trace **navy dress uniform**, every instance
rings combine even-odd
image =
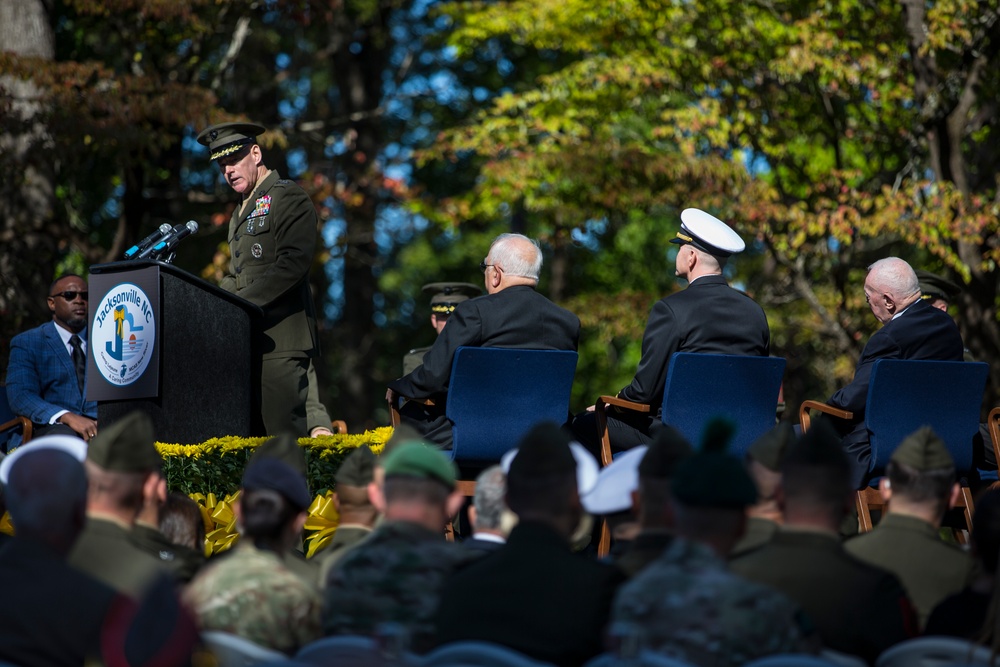
[[[308,274],[315,252],[318,220],[312,201],[302,188],[265,167],[260,161],[257,168],[258,179],[252,191],[243,193],[242,205],[235,210],[230,221],[228,237],[231,255],[230,267],[219,286],[261,307],[264,313],[263,354],[261,376],[261,411],[266,431],[271,435],[289,431],[301,437],[307,435],[306,403],[308,394],[308,370],[318,351],[315,313],[308,283]],[[254,148],[265,127],[250,123],[224,123],[209,127],[199,134],[198,141],[210,148],[212,161],[237,158],[241,151]]]
[[[482,295],[482,289],[474,284],[459,282],[437,282],[427,284],[422,287],[423,293],[431,295],[431,324],[439,333],[450,316],[454,311],[458,304],[470,298]],[[407,375],[422,364],[424,356],[431,346],[427,346],[411,349],[403,358],[403,375]]]
[[[642,444],[648,444],[659,427],[664,387],[670,359],[675,352],[767,356],[769,352],[769,327],[763,309],[747,295],[729,286],[721,272],[691,278],[688,288],[659,300],[652,308],[643,337],[641,358],[632,382],[618,393],[619,398],[652,406],[653,414],[642,414],[612,409],[608,410],[608,429],[613,451],[621,451]],[[682,227],[671,243],[690,245],[722,262],[745,249],[745,242],[726,223],[701,210],[689,208],[681,212]],[[573,433],[592,451],[600,451],[594,412],[578,414],[573,422]]]

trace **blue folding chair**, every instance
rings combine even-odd
[[[469,641],[460,641],[442,645],[424,657],[421,663],[421,667],[552,667],[550,663],[538,661],[508,647],[490,642],[471,640]]]
[[[11,437],[19,428],[21,431],[21,444],[28,442],[32,436],[32,422],[26,417],[15,415],[9,405],[5,385],[0,385],[0,451],[7,453],[7,445]]]
[[[705,424],[714,417],[723,417],[732,421],[736,428],[728,450],[735,456],[742,457],[752,442],[774,427],[779,392],[786,363],[784,358],[690,353],[678,352],[671,357],[666,378],[661,414],[663,422],[678,429],[690,442],[697,444],[700,440]],[[602,465],[607,465],[613,460],[607,426],[607,406],[649,414],[652,406],[629,401],[613,396],[601,396],[596,406],[597,424],[602,442]]]
[[[989,368],[988,364],[976,362],[881,359],[873,364],[865,410],[865,419],[871,446],[871,459],[869,470],[875,477],[873,484],[877,485],[877,476],[882,473],[896,448],[907,436],[924,426],[930,426],[945,443],[953,459],[958,476],[968,475],[973,467],[973,439],[979,430],[979,414]],[[884,504],[877,490],[868,485],[857,492],[856,500],[859,514],[860,530],[864,533],[872,528],[870,512],[872,508],[882,508]],[[853,419],[853,413],[835,408],[824,403],[805,400],[800,409],[800,422],[804,431],[809,427],[809,408],[844,419]],[[965,483],[961,501],[971,531],[973,504],[971,491]]]
[[[541,422],[565,423],[569,415],[569,402],[578,356],[575,351],[466,347],[457,348],[451,371],[445,413],[452,423],[453,445],[449,454],[456,463],[480,466],[498,463],[505,452],[513,448],[532,427]],[[397,396],[390,394],[390,409],[394,427],[399,423]],[[465,495],[474,495],[475,481],[459,481],[458,489]]]

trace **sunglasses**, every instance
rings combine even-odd
[[[52,298],[57,297],[61,297],[68,301],[74,301],[79,295],[84,301],[88,301],[89,297],[89,292],[85,291],[63,291],[65,292],[58,293],[51,295]]]

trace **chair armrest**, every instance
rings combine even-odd
[[[808,410],[815,409],[826,414],[843,419],[853,419],[853,412],[833,407],[823,402],[812,400],[805,400],[800,406],[799,414],[800,426],[804,434],[809,428],[812,421]]]
[[[27,417],[21,416],[15,416],[14,418],[0,425],[0,432],[6,431],[20,426],[22,430],[22,437],[21,444],[25,444],[30,441],[32,437],[33,425],[31,421]]]
[[[611,449],[607,423],[607,407],[612,406],[623,409],[644,413],[650,412],[650,405],[630,401],[613,396],[602,395],[595,404],[596,427],[601,444],[601,466],[608,466],[613,459]]]
[[[399,408],[401,404],[400,401],[414,401],[429,406],[435,406],[435,401],[429,398],[423,399],[417,399],[404,396],[391,389],[387,389],[386,397],[390,413],[390,422],[393,427],[399,426],[400,420]]]
[[[331,431],[335,434],[347,434],[348,432],[345,420],[331,420]]]

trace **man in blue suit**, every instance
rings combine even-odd
[[[864,286],[865,296],[874,315],[884,325],[868,341],[858,362],[853,382],[838,391],[827,401],[829,405],[853,412],[853,420],[836,420],[851,464],[853,488],[860,488],[868,476],[871,451],[868,433],[864,421],[869,381],[874,363],[880,359],[963,361],[964,347],[959,330],[950,316],[922,299],[918,279],[912,267],[902,259],[890,257],[871,264]]]
[[[7,398],[13,413],[29,418],[33,423],[35,436],[59,433],[78,436],[88,442],[97,432],[97,403],[86,399],[86,372],[88,301],[87,284],[79,275],[66,275],[53,282],[47,301],[53,320],[16,336],[12,339],[7,378]]]

